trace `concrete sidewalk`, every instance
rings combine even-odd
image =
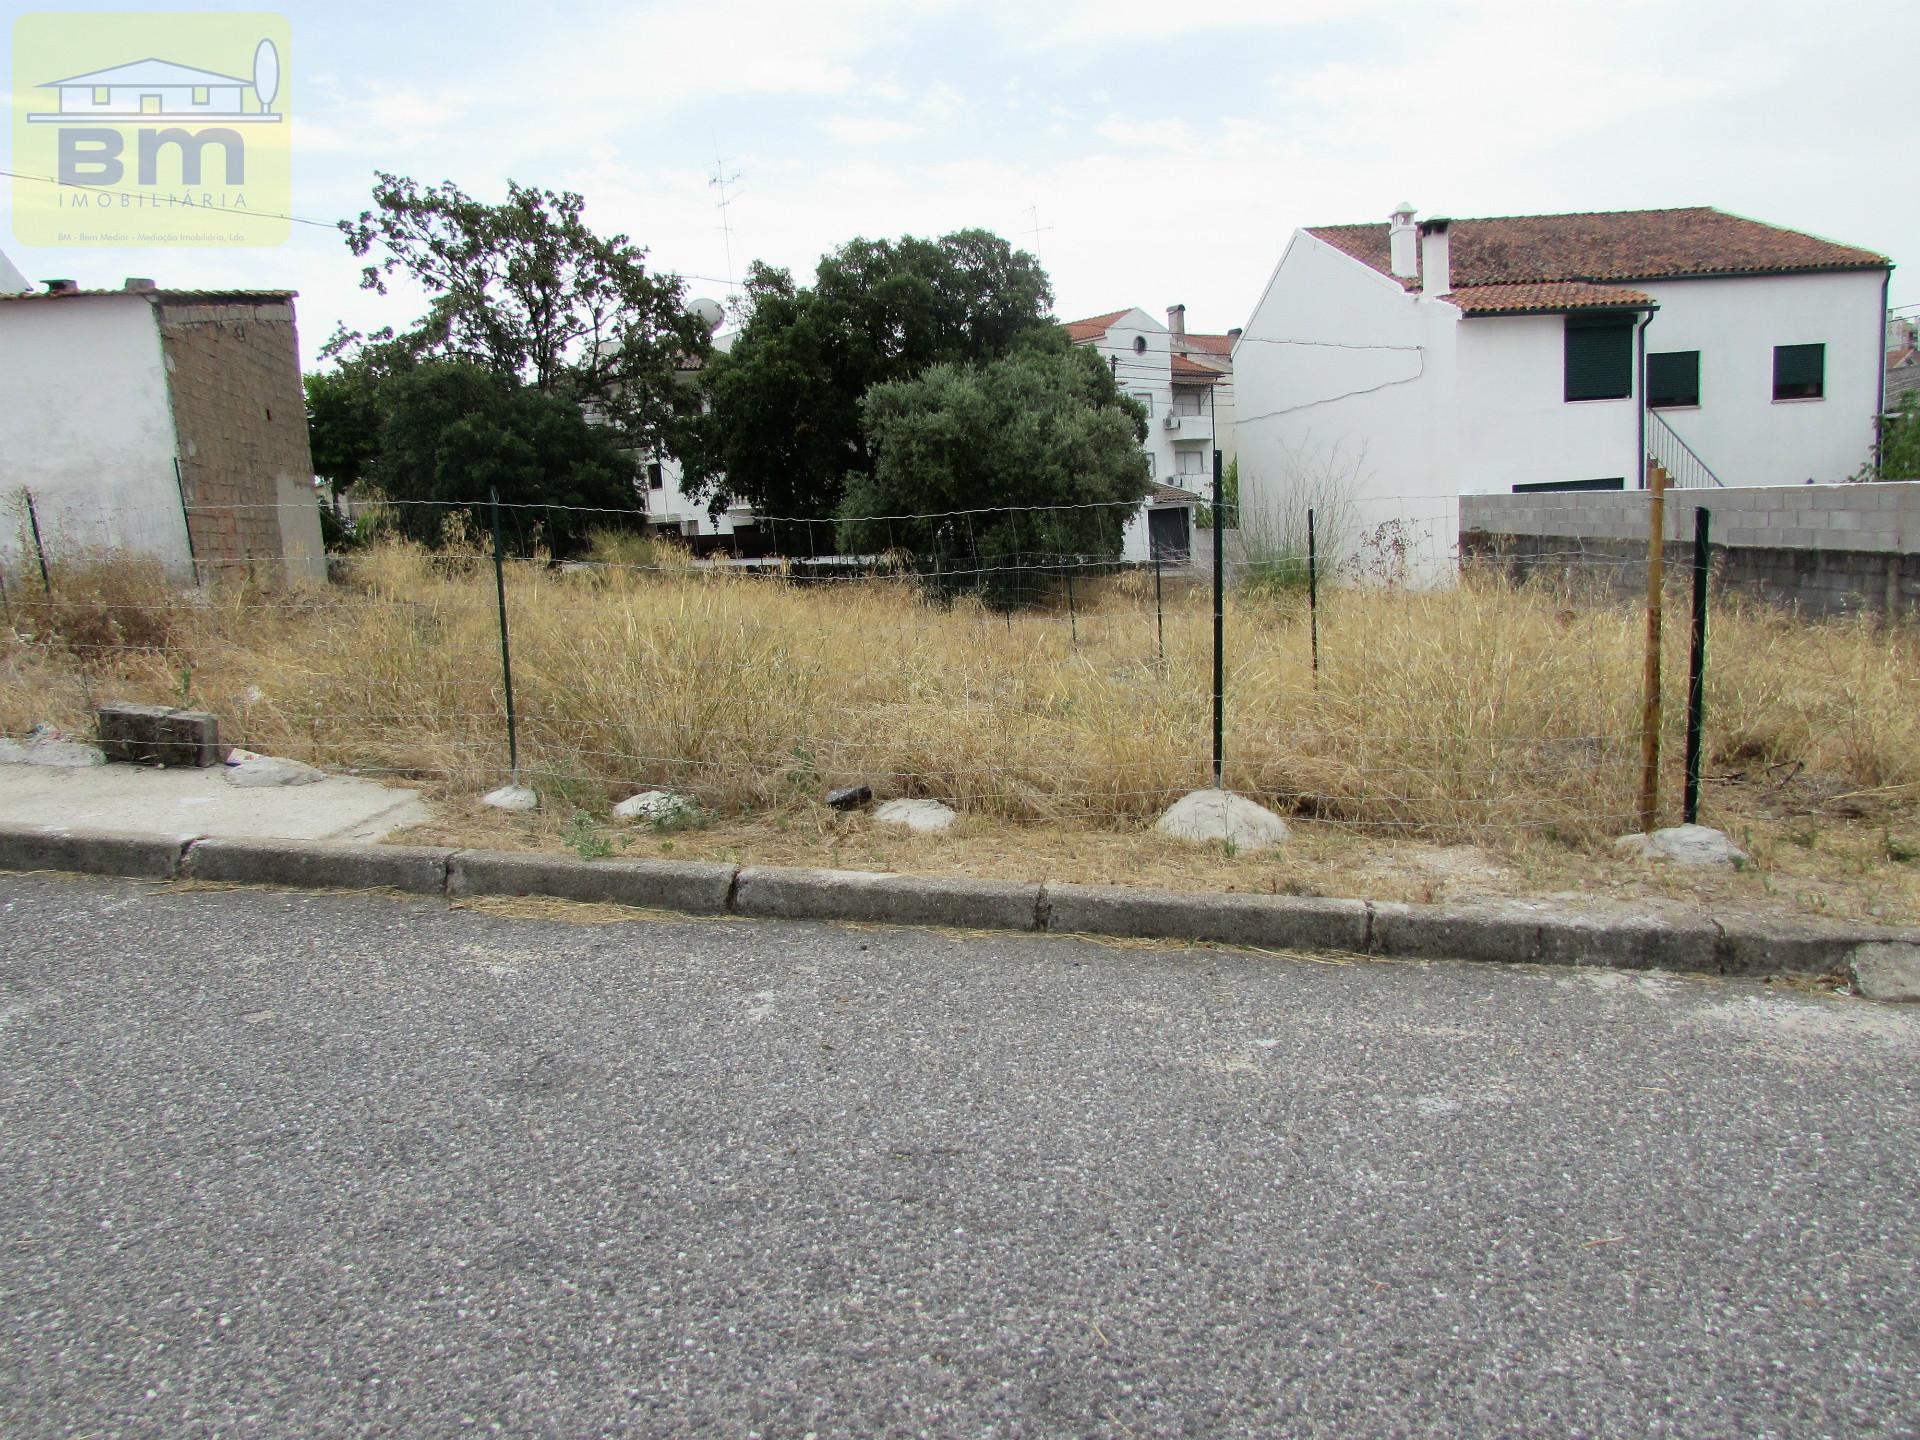
[[[335,776],[310,785],[268,788],[238,788],[226,782],[226,769],[164,769],[122,764],[67,768],[22,764],[0,765],[0,824],[61,827],[143,834],[189,834],[213,838],[360,841],[379,841],[398,829],[431,819],[431,812],[415,791],[384,786],[371,781]]]

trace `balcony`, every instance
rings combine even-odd
[[[1157,417],[1153,423],[1176,445],[1195,444],[1212,445],[1214,430],[1211,416],[1203,412],[1198,414],[1187,414],[1175,413]]]

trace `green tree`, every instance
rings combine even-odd
[[[1140,443],[1146,436],[1145,412],[1117,389],[1111,372],[1093,351],[1055,339],[1022,345],[1013,355],[979,364],[937,363],[917,379],[888,382],[871,389],[860,406],[874,468],[849,475],[841,508],[840,545],[854,552],[909,551],[922,571],[936,570],[1005,594],[1007,579],[1042,556],[1069,555],[1102,561],[1119,558],[1125,522],[1152,488]]]
[[[484,531],[489,522],[487,498],[496,489],[502,506],[503,537],[508,547],[523,555],[542,543],[557,557],[574,553],[585,545],[588,531],[639,509],[633,462],[608,428],[590,423],[571,399],[526,387],[483,367],[460,361],[439,361],[389,376],[383,385],[380,454],[369,476],[395,505],[393,523],[402,534],[431,545],[443,538],[448,517],[461,517],[473,530]]]
[[[822,257],[813,287],[796,286],[790,273],[757,263],[749,271],[744,323],[729,352],[713,356],[701,378],[706,413],[690,416],[676,443],[686,467],[685,489],[717,506],[743,500],[769,516],[823,518],[836,512],[849,471],[871,470],[873,461],[861,422],[861,400],[873,386],[914,378],[934,364],[983,362],[1007,355],[1025,338],[1050,329],[1052,294],[1044,271],[1033,257],[987,231],[969,229],[934,240],[906,237],[897,241],[857,239]]]
[[[371,209],[339,225],[356,257],[375,257],[363,269],[362,286],[386,295],[390,278],[401,273],[427,293],[428,312],[391,342],[416,357],[465,360],[531,389],[589,406],[637,448],[656,449],[672,429],[677,370],[704,358],[711,346],[707,326],[685,310],[683,286],[676,276],[649,274],[643,249],[622,234],[601,238],[583,222],[583,197],[509,183],[506,201],[496,205],[474,199],[450,182],[428,187],[408,178],[379,171]]]
[[[1898,410],[1881,420],[1881,442],[1875,478],[1886,480],[1920,480],[1920,390],[1908,390],[1903,396]]]
[[[337,498],[368,475],[379,458],[382,420],[379,379],[365,364],[342,364],[330,370],[307,374],[304,383],[314,474],[328,482]]]

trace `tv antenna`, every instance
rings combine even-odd
[[[709,180],[709,188],[717,190],[719,198],[717,204],[721,219],[719,227],[723,235],[729,298],[737,291],[731,248],[733,231],[730,215],[730,206],[739,196],[738,190],[729,195],[729,188],[741,179],[741,172],[727,173],[726,164],[717,147],[713,173]]]
[[[1031,243],[1034,250],[1038,249],[1040,235],[1044,232],[1050,232],[1055,228],[1051,225],[1042,226],[1039,222],[1037,205],[1029,206],[1029,216],[1031,224],[1028,228],[1032,238]]]

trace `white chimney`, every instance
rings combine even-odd
[[[1421,294],[1441,296],[1451,292],[1449,221],[1442,219],[1430,219],[1420,224],[1422,281]]]
[[[1185,337],[1185,314],[1186,308],[1184,304],[1177,304],[1167,308],[1167,318],[1168,328],[1171,334],[1176,337]]]
[[[1410,202],[1403,201],[1391,214],[1389,233],[1391,273],[1398,278],[1411,279],[1417,275],[1417,255],[1416,232],[1413,220],[1414,208]]]

